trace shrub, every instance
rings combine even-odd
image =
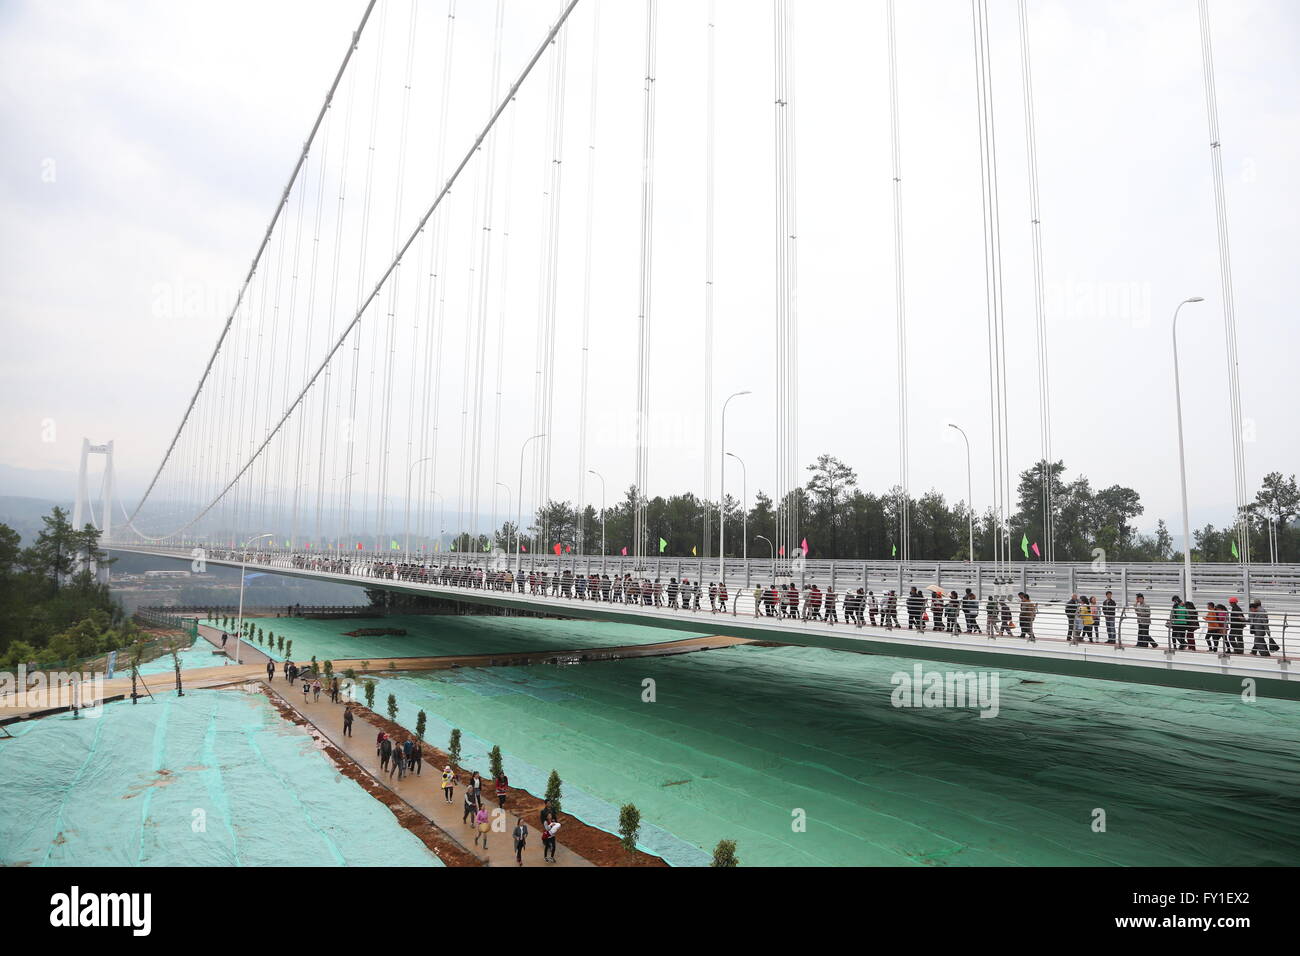
[[[396,721],[399,710],[395,694],[389,693],[387,700],[387,713],[390,720]]]
[[[416,728],[417,739],[423,742],[427,725],[427,716],[424,710],[420,710],[417,715]]]
[[[364,692],[367,708],[373,711],[376,685],[374,681],[366,680],[364,688]]]
[[[502,776],[503,772],[503,765],[501,752],[498,745],[494,745],[489,752],[489,763],[491,776],[494,780]]]
[[[628,853],[634,852],[639,832],[641,817],[639,811],[634,804],[624,804],[620,809],[619,820],[619,831],[622,845]]]
[[[719,841],[713,853],[712,867],[734,867],[739,866],[739,860],[736,854],[736,841],[723,839]]]
[[[557,771],[553,769],[549,776],[546,789],[545,798],[552,806],[558,815],[562,808],[561,802],[562,796],[562,781]]]
[[[461,730],[457,728],[451,730],[448,753],[453,766],[459,766],[461,755]]]

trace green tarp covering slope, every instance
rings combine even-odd
[[[915,662],[813,649],[748,646],[667,658],[410,674],[380,681],[377,706],[395,692],[407,727],[422,708],[433,718],[428,738],[442,744],[447,726],[460,727],[486,746],[501,745],[512,781],[539,793],[552,766],[566,781],[566,807],[595,825],[615,831],[619,804],[635,802],[650,828],[640,842],[676,864],[695,864],[722,838],[736,839],[745,864],[1022,865],[1295,865],[1300,859],[1300,707],[1291,701],[1244,702],[1240,697],[1018,672],[1001,672],[998,716],[980,719],[977,709],[893,707],[891,676],[912,670]],[[655,703],[642,702],[646,678],[655,680]],[[467,752],[467,764],[486,767],[486,759]]]
[[[98,718],[59,715],[12,726],[15,739],[0,741],[0,864],[60,866],[396,865],[441,866],[439,860],[384,807],[356,783],[342,776],[303,730],[285,722],[264,697],[229,691],[190,691],[181,699],[170,695],[132,705],[128,701],[106,705]]]

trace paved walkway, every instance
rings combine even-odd
[[[516,866],[511,835],[515,822],[508,799],[503,832],[491,832],[488,838],[489,848],[485,850],[473,843],[474,833],[469,824],[462,822],[464,788],[457,786],[452,804],[446,803],[441,792],[441,767],[434,767],[427,756],[420,775],[408,775],[403,781],[381,769],[375,743],[380,728],[367,719],[361,712],[354,711],[353,736],[344,737],[342,731],[344,705],[332,703],[324,692],[318,702],[304,702],[300,682],[291,688],[283,678],[278,677],[269,688],[313,725],[323,738],[367,771],[384,786],[399,796],[471,854],[494,866]],[[560,843],[557,847],[556,864],[543,863],[539,825],[536,812],[530,812],[523,821],[529,826],[529,835],[523,858],[523,866],[589,866],[593,865]],[[494,800],[485,793],[484,799],[490,813],[495,809]]]

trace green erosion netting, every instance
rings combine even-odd
[[[278,637],[293,641],[293,658],[300,661],[316,656],[319,660],[352,658],[371,661],[381,667],[389,658],[481,654],[503,654],[660,643],[685,639],[696,635],[640,625],[517,617],[460,615],[414,615],[377,618],[353,618],[330,620],[291,618],[256,618],[253,625],[276,636],[277,648],[273,650],[253,639],[252,646],[281,661],[284,656],[278,648]],[[383,628],[407,630],[406,636],[393,635],[348,637],[348,631]],[[220,622],[204,620],[204,624],[220,627]],[[710,633],[703,626],[698,634]]]
[[[230,660],[219,653],[212,643],[200,636],[195,638],[189,645],[178,653],[183,670],[221,666]],[[144,676],[174,673],[174,663],[169,652],[159,657],[140,665],[140,674]],[[130,677],[130,659],[127,652],[119,652],[115,674],[116,677]]]
[[[552,767],[565,781],[565,807],[593,825],[616,832],[618,805],[635,802],[646,824],[640,844],[676,864],[699,864],[720,838],[736,839],[743,864],[1295,865],[1300,857],[1300,705],[1289,701],[1244,702],[1235,696],[1009,671],[1000,673],[1000,714],[982,719],[974,709],[892,707],[892,674],[912,671],[913,661],[806,648],[739,647],[682,656],[593,663],[410,673],[379,681],[378,702],[395,692],[403,725],[413,726],[419,708],[431,715],[428,739],[444,747],[449,725],[466,731],[465,763],[485,770],[490,743],[501,745],[512,782],[540,795]],[[642,680],[656,680],[657,703],[642,703]],[[792,810],[806,811],[807,832],[793,832]],[[1093,832],[1095,809],[1105,811],[1105,832]]]
[[[440,866],[441,862],[382,805],[356,783],[341,775],[303,730],[284,721],[265,698],[236,691],[192,691],[181,699],[170,695],[134,705],[124,702],[105,705],[99,718],[60,715],[10,726],[16,738],[0,741],[0,865],[58,865],[62,866],[389,865]]]

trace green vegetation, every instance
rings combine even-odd
[[[425,710],[420,710],[417,715],[416,728],[416,734],[419,741],[423,742],[427,727],[427,716]]]
[[[500,778],[503,774],[503,763],[501,751],[499,745],[494,745],[489,752],[489,766],[491,776],[494,780]]]
[[[451,731],[448,752],[451,762],[453,766],[459,766],[461,754],[461,739],[462,735],[460,729],[456,728]]]
[[[387,713],[390,720],[396,721],[399,710],[395,694],[389,693],[387,701]]]
[[[66,511],[57,507],[43,519],[44,527],[30,546],[22,549],[20,534],[0,523],[0,665],[11,670],[22,664],[48,667],[90,658],[130,646],[144,637],[110,596],[108,587],[98,582],[88,568],[89,561],[101,566],[113,563],[99,546],[99,532],[89,523],[79,531],[71,526]]]
[[[553,769],[549,776],[546,788],[545,799],[550,803],[558,814],[562,808],[562,781],[557,771]]]
[[[639,834],[641,815],[635,804],[624,804],[620,809],[619,820],[619,831],[622,845],[625,850],[630,853],[634,852]]]
[[[720,840],[713,852],[712,867],[735,867],[741,864],[736,854],[736,842],[731,840]]]

